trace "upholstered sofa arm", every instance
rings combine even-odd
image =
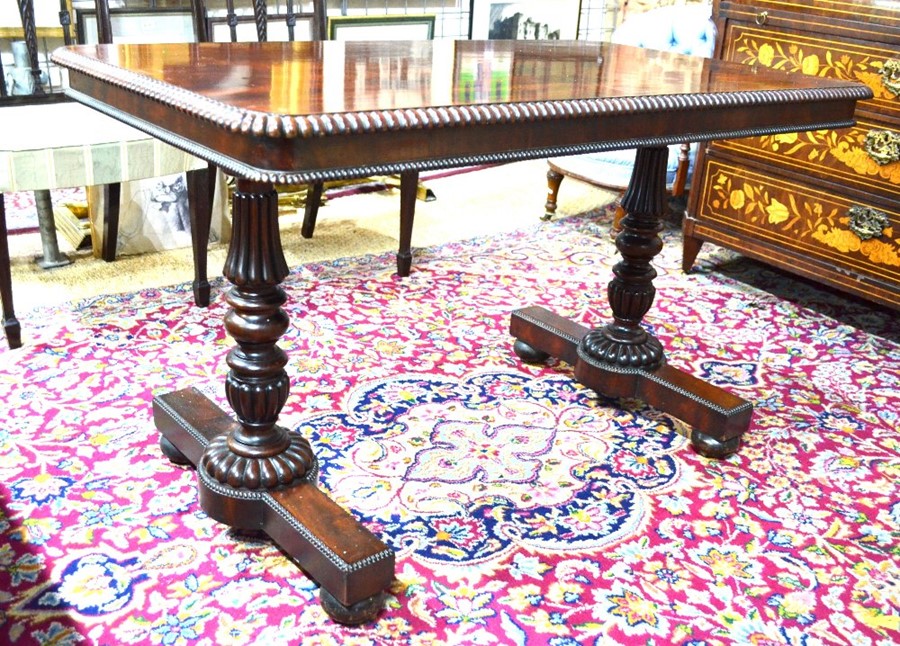
[[[711,6],[704,4],[689,4],[685,5],[661,7],[626,19],[611,35],[611,42],[704,57],[711,57],[715,45],[716,29],[711,17]]]

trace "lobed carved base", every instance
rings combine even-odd
[[[610,364],[624,368],[632,368],[655,369],[664,363],[664,351],[662,346],[656,338],[642,330],[642,334],[633,338],[616,338],[615,326],[610,325],[588,332],[581,340],[579,350],[586,358],[590,358],[601,364]]]
[[[288,486],[306,478],[316,461],[308,441],[295,432],[276,427],[285,438],[283,450],[271,455],[261,456],[247,455],[232,436],[220,435],[210,441],[205,450],[198,467],[216,481],[234,488],[259,489],[269,489],[280,486]]]

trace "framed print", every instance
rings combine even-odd
[[[431,40],[434,36],[435,14],[411,15],[392,15],[341,16],[328,17],[328,39],[347,41],[354,40]]]
[[[194,26],[191,11],[174,9],[110,9],[110,20],[112,27],[114,43],[175,43],[196,41]],[[98,43],[98,27],[95,9],[76,9],[76,31],[78,43],[93,44]]]
[[[470,38],[476,40],[494,39],[543,40],[547,39],[572,40],[577,38],[580,12],[580,0],[555,0],[551,3],[544,0],[471,0],[471,21]]]

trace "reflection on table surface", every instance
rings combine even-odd
[[[241,109],[277,114],[296,115],[496,103],[646,96],[733,91],[739,76],[742,91],[783,88],[783,75],[701,58],[617,45],[571,41],[442,41],[354,42],[325,42],[84,46],[72,48],[72,54],[82,54],[120,68],[111,75],[137,73]],[[794,80],[795,87],[814,87],[837,82],[809,77]],[[66,65],[74,61],[65,54]]]

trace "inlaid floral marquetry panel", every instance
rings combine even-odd
[[[745,234],[808,254],[828,257],[832,261],[848,268],[894,281],[900,280],[900,212],[869,209],[881,215],[872,219],[878,228],[865,240],[860,234],[860,220],[867,205],[856,204],[849,200],[802,184],[760,175],[739,167],[711,160],[703,188],[701,218],[708,222],[721,222],[730,227],[738,226]]]
[[[863,190],[877,192],[887,197],[896,194],[900,183],[900,160],[881,164],[868,143],[870,133],[887,132],[890,138],[900,141],[900,131],[888,130],[882,125],[860,120],[855,127],[845,129],[779,134],[718,142],[718,146],[734,151],[745,157],[749,155],[769,160],[777,159],[779,164],[798,172],[811,173],[840,180]]]
[[[885,82],[884,65],[897,58],[900,54],[885,46],[863,44],[835,39],[831,40],[821,35],[809,37],[798,34],[779,32],[770,27],[763,29],[753,26],[735,23],[722,56],[726,59],[792,72],[801,72],[809,75],[858,81],[870,87],[875,95],[869,103],[879,113],[900,118],[900,98],[891,89],[892,85]]]

